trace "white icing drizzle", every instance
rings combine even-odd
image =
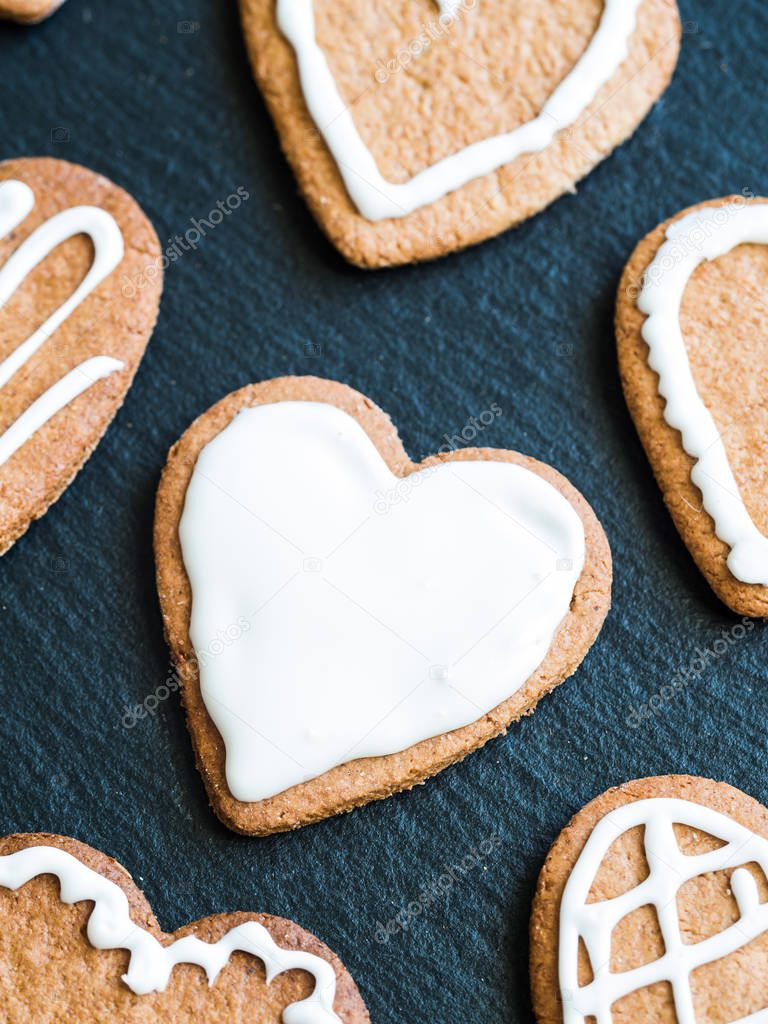
[[[649,347],[649,365],[659,376],[659,393],[665,400],[664,417],[668,424],[681,432],[684,450],[697,461],[691,472],[692,482],[700,489],[705,510],[713,519],[717,536],[731,548],[727,563],[732,576],[745,583],[768,585],[768,538],[760,532],[749,515],[730,466],[724,444],[714,420],[698,393],[689,362],[680,324],[680,310],[686,286],[699,264],[723,256],[738,245],[747,243],[768,244],[768,204],[750,202],[702,209],[689,214],[668,227],[667,237],[647,271],[637,307],[649,317],[643,325],[642,335]]]
[[[199,662],[203,700],[225,742],[227,783],[235,798],[245,801],[264,799],[353,759],[399,752],[420,741],[473,723],[517,691],[541,664],[569,607],[586,555],[583,525],[574,508],[554,487],[526,468],[496,461],[452,461],[400,478],[394,476],[357,420],[331,405],[309,402],[282,402],[244,410],[200,453],[188,490],[179,533],[193,595],[190,634]]]
[[[87,234],[94,244],[94,259],[84,279],[67,300],[28,338],[0,363],[0,390],[55,332],[84,300],[122,261],[124,253],[123,239],[118,225],[110,214],[96,207],[80,206],[65,210],[44,222],[19,246],[0,270],[0,310],[7,303],[31,271],[61,243],[79,234]],[[124,368],[121,361],[103,355],[85,360],[40,396],[0,437],[0,467],[42,426],[66,405],[98,380]],[[0,183],[0,238],[5,237],[21,223],[34,207],[34,192],[21,181],[9,180]]]
[[[681,799],[657,798],[632,802],[606,815],[593,830],[566,884],[560,908],[559,974],[564,1024],[583,1024],[592,1016],[598,1024],[612,1024],[612,1005],[629,994],[662,981],[672,986],[678,1024],[696,1024],[690,981],[691,973],[699,967],[729,956],[768,930],[768,904],[761,904],[755,879],[744,866],[755,861],[768,876],[768,841],[733,820],[707,807]],[[739,921],[695,945],[685,943],[681,936],[676,895],[685,883],[701,874],[731,870],[730,884],[739,910]],[[625,832],[637,826],[645,826],[645,849],[650,875],[636,887],[615,898],[588,903],[588,896],[603,860],[611,845]],[[615,973],[610,968],[612,931],[619,921],[638,908],[649,905],[656,909],[665,947],[664,955],[641,967]],[[677,823],[722,840],[726,845],[704,854],[686,855],[680,850],[673,827]],[[586,947],[594,979],[588,984],[579,986],[578,963],[580,938]],[[733,1024],[766,1024],[768,1009]]]
[[[514,130],[472,144],[426,168],[403,185],[386,181],[355,125],[352,113],[342,98],[315,33],[314,0],[277,0],[277,19],[280,28],[295,50],[302,89],[310,113],[336,162],[348,192],[362,216],[371,221],[403,217],[476,179],[492,172],[526,153],[540,152],[550,145],[558,132],[573,125],[628,56],[630,40],[635,30],[637,11],[642,0],[605,0],[604,10],[598,29],[581,58],[552,94],[537,117]],[[457,17],[462,0],[441,0],[442,16]]]
[[[34,207],[35,200],[33,190],[20,181],[11,180],[0,183],[0,239],[5,237],[23,222]]]
[[[194,964],[203,968],[211,986],[236,950],[247,953],[263,960],[268,983],[283,972],[296,969],[309,972],[315,978],[315,988],[309,997],[286,1008],[282,1016],[284,1024],[339,1024],[339,1019],[333,1010],[336,990],[336,974],[330,963],[314,954],[278,947],[265,927],[253,921],[235,927],[215,943],[209,944],[193,936],[187,936],[165,946],[131,920],[128,899],[120,887],[63,850],[48,846],[32,846],[0,858],[0,886],[15,890],[38,876],[50,874],[59,878],[61,902],[72,904],[82,901],[94,901],[94,906],[87,923],[87,938],[92,947],[99,950],[126,949],[130,954],[129,970],[122,980],[137,995],[165,991],[176,964]]]
[[[84,361],[60,379],[31,404],[25,411],[0,437],[0,467],[4,464],[34,433],[58,412],[86,390],[95,382],[123,369],[125,364],[111,357],[97,356]]]

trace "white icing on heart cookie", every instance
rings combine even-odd
[[[61,243],[79,234],[87,234],[94,244],[94,259],[88,273],[72,294],[39,328],[0,363],[0,390],[55,332],[85,299],[122,262],[124,251],[123,237],[118,226],[111,214],[97,207],[81,206],[65,210],[40,225],[16,250],[0,270],[0,309],[7,303],[31,271]],[[41,426],[98,380],[124,368],[124,363],[106,356],[97,356],[82,362],[46,391],[0,436],[0,467],[4,464]],[[0,238],[4,237],[21,224],[34,207],[34,193],[25,183],[11,180],[0,183]]]
[[[404,184],[393,184],[382,176],[371,153],[356,128],[353,116],[340,94],[333,75],[315,34],[314,0],[277,0],[278,25],[295,50],[302,90],[308,110],[334,158],[349,194],[362,216],[371,221],[403,217],[474,180],[496,170],[525,153],[541,152],[551,144],[557,133],[574,125],[602,88],[610,80],[628,56],[630,40],[634,32],[640,0],[605,0],[604,10],[598,29],[580,60],[550,96],[537,117],[514,130],[475,143],[425,169]],[[476,16],[481,16],[482,0],[440,0],[441,19],[455,17],[461,5],[480,8]]]
[[[696,969],[734,953],[768,930],[768,904],[761,903],[755,879],[744,866],[756,862],[768,878],[768,841],[713,809],[681,799],[653,798],[627,804],[606,815],[593,830],[569,878],[562,897],[559,927],[559,974],[564,1024],[584,1024],[593,1017],[597,1024],[612,1024],[612,1004],[629,994],[659,982],[668,982],[673,989],[678,1024],[696,1024],[690,977]],[[686,882],[704,873],[732,870],[729,883],[739,910],[739,921],[695,945],[683,941],[677,907],[677,893]],[[638,825],[644,826],[646,855],[650,874],[641,884],[615,898],[587,903],[598,870],[611,845],[623,834]],[[611,971],[611,940],[614,927],[627,915],[643,906],[655,907],[666,951],[663,956],[642,966],[615,973]],[[726,843],[715,851],[689,856],[680,851],[673,825],[682,824]],[[584,941],[594,978],[586,985],[578,984],[579,939]],[[733,1024],[767,1024],[767,1009]]]
[[[696,210],[672,224],[667,231],[667,241],[661,246],[646,273],[637,308],[648,317],[642,328],[642,335],[649,347],[649,365],[659,376],[659,393],[665,400],[664,417],[668,424],[681,432],[683,448],[696,462],[690,478],[701,492],[704,508],[714,521],[716,535],[730,547],[728,567],[733,576],[744,583],[768,585],[768,538],[759,531],[750,516],[733,475],[719,430],[697,391],[681,331],[679,315],[686,286],[698,265],[724,255],[742,243],[768,244],[768,204],[749,202]]]
[[[192,589],[191,639],[198,659],[203,700],[226,745],[226,781],[235,799],[256,802],[354,759],[393,753],[478,720],[517,691],[541,664],[568,609],[586,557],[584,531],[578,513],[554,487],[524,467],[498,461],[448,461],[401,478],[395,477],[358,421],[330,404],[286,401],[244,410],[200,452],[188,489],[179,531],[184,562]]]
[[[93,900],[94,906],[89,917],[86,932],[89,943],[97,950],[126,949],[130,954],[129,968],[122,980],[137,995],[165,991],[176,964],[194,964],[203,968],[211,986],[236,950],[247,953],[264,961],[268,983],[286,970],[305,970],[315,978],[315,989],[309,997],[286,1008],[283,1014],[284,1024],[341,1024],[333,1008],[336,990],[336,975],[331,963],[313,954],[283,949],[276,944],[265,927],[254,921],[237,926],[215,943],[209,944],[193,936],[184,937],[164,946],[151,934],[132,921],[127,897],[121,888],[65,851],[52,846],[31,846],[6,856],[0,856],[0,886],[13,890],[42,875],[54,875],[59,879],[61,901],[68,904]]]

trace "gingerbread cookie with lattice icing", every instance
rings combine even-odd
[[[55,502],[93,451],[123,401],[155,325],[162,286],[162,265],[159,241],[149,221],[130,195],[103,177],[78,165],[47,158],[13,160],[0,164],[0,555]]]
[[[33,24],[43,20],[52,14],[63,4],[64,0],[0,0],[0,18],[5,18],[27,24]]]
[[[372,268],[432,258],[486,239],[536,213],[569,190],[634,131],[667,86],[676,63],[680,39],[679,15],[674,0],[576,0],[512,4],[505,0],[297,0],[240,0],[243,25],[255,75],[275,122],[283,148],[312,211],[331,240],[351,262]]]
[[[228,913],[208,917],[168,934],[161,930],[146,900],[125,869],[109,857],[73,839],[44,834],[14,835],[0,840],[0,1003],[5,1024],[26,1024],[31,1021],[76,1021],[80,1024],[101,1024],[105,1022],[169,1024],[198,1021],[208,1024],[368,1024],[369,1016],[356,986],[336,955],[316,938],[290,921],[258,913]]]
[[[624,272],[618,294],[616,322],[620,371],[628,406],[677,529],[712,588],[730,608],[742,615],[768,616],[768,407],[763,394],[768,366],[768,322],[763,311],[768,284],[768,200],[733,196],[694,206],[656,228],[637,247]]]
[[[540,1024],[757,1024],[768,1019],[768,812],[762,804],[727,784],[689,776],[668,776],[630,782],[604,793],[578,813],[554,844],[540,875],[531,921],[531,978],[535,1012]]]
[[[446,450],[418,465],[409,461],[390,419],[367,398],[340,383],[314,378],[283,378],[244,388],[228,396],[198,419],[171,450],[158,494],[155,533],[158,585],[166,633],[178,671],[197,759],[214,808],[223,821],[238,832],[265,834],[294,828],[416,785],[502,732],[577,668],[599,632],[610,603],[611,561],[605,534],[584,498],[556,470],[514,452],[478,449]]]

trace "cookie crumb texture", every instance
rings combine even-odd
[[[513,0],[485,0],[469,5],[449,28],[441,29],[436,0],[365,0],[313,0],[317,37],[359,132],[386,179],[398,184],[470,144],[513,130],[536,117],[550,95],[584,53],[604,11],[603,0],[538,0],[534,4]],[[528,154],[405,217],[372,223],[361,216],[349,198],[334,161],[306,108],[293,50],[276,25],[276,0],[240,0],[243,25],[254,73],[276,125],[282,146],[311,210],[330,240],[352,264],[374,268],[434,258],[485,240],[535,214],[568,191],[637,128],[670,81],[679,54],[680,22],[675,0],[646,0],[641,4],[628,58],[577,121],[541,153]]]
[[[768,810],[760,803],[728,784],[690,776],[666,776],[629,782],[605,793],[578,812],[553,845],[540,875],[532,911],[530,969],[534,1007],[538,1024],[563,1024],[563,1016],[558,977],[559,911],[565,886],[593,829],[611,811],[636,801],[657,798],[676,798],[709,807],[768,840]],[[764,933],[734,953],[693,970],[690,978],[696,1024],[727,1024],[768,1008],[768,933]],[[739,909],[729,884],[733,869],[698,875],[678,889],[677,904],[682,941],[687,946],[702,942],[739,922]],[[590,904],[622,895],[644,881],[649,870],[644,847],[642,825],[618,836],[601,862],[589,893]],[[624,916],[612,933],[610,967],[613,972],[627,971],[655,961],[666,951],[657,915],[649,905]],[[612,1024],[678,1024],[671,984],[660,981],[621,998],[612,1007]],[[695,855],[717,849],[723,842],[686,826],[674,825],[675,837],[683,855]],[[761,903],[768,901],[768,879],[755,863],[747,867],[754,878]],[[579,983],[586,986],[594,977],[582,941],[579,959]]]
[[[124,400],[156,322],[162,287],[160,243],[150,222],[131,196],[102,176],[80,166],[48,157],[11,160],[0,164],[0,181],[18,180],[28,185],[35,194],[35,207],[22,223],[0,242],[0,267],[37,227],[62,210],[87,204],[102,208],[113,216],[123,235],[125,254],[119,266],[92,292],[0,391],[0,435],[44,392],[85,359],[106,354],[124,362],[124,369],[93,385],[40,428],[0,468],[0,554],[4,553],[59,497],[94,450]],[[70,297],[87,273],[93,258],[93,243],[84,235],[78,235],[59,245],[27,277],[0,311],[0,361],[9,356],[45,319]]]
[[[0,887],[0,994],[0,1018],[4,1024],[65,1024],[104,1024],[108,1021],[123,1024],[190,1024],[204,1020],[208,1024],[281,1024],[284,1008],[312,994],[314,981],[309,973],[295,969],[279,975],[267,986],[263,963],[257,958],[241,952],[234,953],[211,987],[202,968],[185,963],[175,966],[166,992],[136,996],[121,979],[128,967],[128,952],[120,950],[97,951],[90,945],[85,930],[93,904],[85,901],[70,905],[60,902],[58,880],[50,874],[32,879],[15,892]],[[337,974],[337,993],[334,1009],[343,1024],[369,1024],[369,1015],[353,980],[340,961],[322,942],[290,921],[261,914],[235,913],[210,916],[167,935],[162,932],[142,892],[120,864],[103,854],[70,838],[38,834],[10,836],[0,841],[0,855],[7,855],[30,846],[55,846],[72,855],[122,888],[128,898],[132,921],[155,936],[164,946],[184,936],[193,936],[212,944],[233,928],[253,920],[265,927],[279,947],[309,952],[329,962]]]
[[[66,0],[0,0],[0,17],[28,24],[33,24],[41,21],[53,14]]]
[[[740,245],[727,254],[697,267],[685,291],[679,320],[697,391],[718,426],[739,492],[756,527],[768,536],[768,404],[760,390],[768,372],[768,321],[764,315],[764,297],[768,292],[768,246]],[[732,196],[691,207],[657,227],[638,244],[622,276],[617,299],[616,328],[620,374],[628,407],[673,521],[697,565],[719,598],[738,615],[768,617],[768,587],[744,583],[732,575],[727,565],[730,548],[716,536],[713,520],[702,507],[702,495],[690,478],[695,461],[683,450],[681,435],[664,420],[664,401],[658,393],[658,376],[648,365],[648,347],[641,334],[645,317],[636,306],[643,275],[663,243],[670,225],[693,211],[744,202],[743,196]]]
[[[610,605],[612,574],[610,548],[599,521],[581,494],[553,468],[510,451],[467,449],[436,456],[417,466],[409,460],[390,418],[367,398],[341,383],[310,377],[287,377],[249,386],[227,396],[196,420],[170,452],[158,493],[155,524],[155,552],[159,593],[167,640],[181,680],[181,690],[198,765],[215,812],[226,826],[244,834],[265,835],[297,828],[415,786],[474,751],[534,709],[539,700],[574,672],[598,635]],[[584,527],[586,551],[584,568],[576,584],[570,611],[560,626],[546,658],[530,678],[514,695],[471,725],[418,743],[399,753],[350,761],[268,799],[252,802],[238,802],[229,792],[225,778],[225,746],[203,703],[194,652],[189,635],[191,592],[181,553],[178,529],[187,489],[199,452],[231,422],[240,409],[279,401],[309,401],[330,403],[358,420],[393,473],[403,477],[417,468],[452,459],[493,459],[522,465],[545,479],[564,495],[580,516]]]

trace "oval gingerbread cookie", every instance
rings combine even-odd
[[[619,289],[616,318],[620,372],[628,406],[673,520],[697,564],[718,596],[736,613],[755,616],[768,616],[768,404],[765,400],[768,348],[764,300],[768,285],[768,200],[734,196],[695,206],[658,227],[639,244],[625,270]]]
[[[283,378],[244,388],[224,399],[198,419],[171,451],[158,494],[155,534],[158,585],[168,641],[179,675],[197,759],[214,808],[226,824],[242,833],[267,834],[300,826],[413,786],[468,754],[504,730],[576,669],[600,630],[610,602],[611,568],[609,546],[593,512],[575,488],[553,469],[515,452],[480,449],[446,450],[418,465],[409,461],[390,419],[364,396],[339,383],[315,378]]]
[[[290,921],[262,914],[232,913],[210,916],[167,935],[161,930],[145,898],[126,871],[111,858],[75,840],[54,835],[30,834],[0,838],[0,999],[3,1020],[13,1024],[36,1021],[137,1024],[178,1024],[204,1021],[208,1024],[369,1024],[369,1015],[353,980],[338,958],[322,942]]]
[[[155,324],[162,286],[161,249],[152,225],[128,193],[93,171],[60,160],[43,158],[6,161],[0,167],[0,555],[60,496],[97,445],[124,400]]]
[[[5,18],[27,24],[40,22],[52,14],[63,4],[64,0],[0,0],[0,18]]]

